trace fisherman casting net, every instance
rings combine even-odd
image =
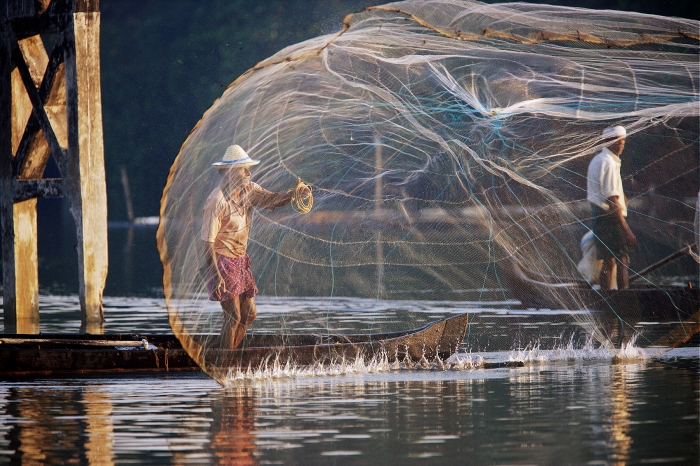
[[[261,164],[251,167],[253,181],[272,192],[287,192],[299,178],[313,187],[313,210],[305,216],[288,207],[254,210],[247,251],[261,296],[322,298],[330,308],[339,297],[358,298],[348,302],[398,307],[415,300],[448,302],[465,312],[487,301],[507,302],[509,310],[499,313],[473,313],[464,345],[467,351],[508,350],[530,345],[556,344],[563,335],[557,324],[573,320],[601,345],[614,347],[623,335],[641,346],[678,344],[694,331],[698,312],[673,303],[673,326],[640,326],[641,317],[622,313],[610,303],[606,312],[591,312],[588,289],[562,286],[580,281],[581,239],[591,226],[591,208],[587,198],[587,166],[608,142],[601,136],[606,127],[623,126],[628,134],[620,171],[629,206],[627,220],[638,241],[631,251],[630,275],[694,240],[693,225],[698,188],[698,21],[628,13],[514,3],[495,4],[450,0],[423,0],[385,4],[347,17],[343,31],[288,47],[242,75],[206,113],[187,139],[173,165],[162,200],[158,243],[165,270],[165,292],[173,330],[203,368],[221,379],[223,371],[205,357],[220,346],[221,306],[208,298],[206,248],[201,236],[204,202],[221,181],[219,170],[211,166],[235,143]],[[658,289],[667,285],[697,286],[697,264],[683,257],[634,283]],[[408,329],[414,322],[382,322],[380,318],[362,333]],[[530,308],[569,309],[564,317]],[[538,281],[558,284],[559,290],[532,285]],[[328,321],[326,333],[347,332]],[[292,330],[281,311],[279,326]],[[535,282],[522,281],[518,269]],[[598,292],[605,304],[614,299]],[[262,331],[255,322],[249,331]]]

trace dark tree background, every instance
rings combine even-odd
[[[125,220],[127,216],[121,183],[120,166],[128,169],[136,216],[154,216],[159,214],[159,203],[170,166],[188,134],[206,110],[231,82],[252,66],[287,46],[319,35],[333,33],[341,29],[343,17],[366,6],[387,3],[380,0],[101,0],[101,54],[104,132],[110,220]],[[700,6],[692,0],[553,0],[533,2],[601,9],[627,10],[660,15],[700,19]]]
[[[110,220],[126,220],[126,212],[121,183],[120,166],[127,166],[136,216],[158,216],[160,198],[170,166],[191,129],[230,83],[252,66],[287,46],[310,38],[340,30],[345,15],[372,4],[369,0],[282,0],[262,1],[240,0],[101,0],[101,56],[104,136]]]

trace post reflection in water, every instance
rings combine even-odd
[[[110,397],[106,392],[99,387],[89,386],[83,391],[83,402],[85,414],[86,434],[82,436],[87,438],[85,445],[85,458],[90,465],[99,466],[110,466],[114,464],[112,446],[113,446],[114,428],[112,418],[112,405]]]
[[[627,365],[619,365],[613,366],[615,370],[612,376],[611,395],[610,431],[612,452],[611,456],[612,464],[621,466],[626,464],[630,460],[629,454],[634,439],[629,435],[631,416],[630,409],[632,404],[628,395],[628,391],[633,390],[631,386],[635,380],[638,369],[637,365]]]
[[[111,417],[111,403],[109,397],[94,387],[88,387],[84,390],[53,390],[48,393],[44,388],[18,387],[8,389],[6,400],[6,413],[14,422],[5,437],[12,452],[11,459],[12,463],[29,464],[38,464],[72,462],[95,465],[113,465],[111,448],[113,431]]]
[[[256,414],[256,403],[253,390],[249,388],[241,388],[227,391],[223,393],[219,403],[213,404],[212,409],[213,422],[210,448],[217,464],[254,465],[259,464],[253,455],[256,450],[255,437],[252,432],[255,428]]]

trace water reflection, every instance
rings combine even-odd
[[[41,464],[61,462],[75,462],[97,465],[113,465],[111,447],[112,427],[110,399],[94,387],[87,387],[84,392],[72,390],[64,391],[51,391],[51,395],[47,400],[44,388],[24,387],[12,387],[7,391],[5,416],[17,421],[6,436],[12,454],[10,458],[13,462],[25,464]],[[55,455],[60,450],[60,456]]]
[[[537,464],[585,463],[632,464],[643,462],[670,462],[691,463],[698,458],[698,356],[685,354],[685,365],[673,361],[615,365],[605,361],[535,364],[517,369],[473,370],[449,372],[406,371],[333,377],[259,379],[226,390],[202,375],[150,378],[58,380],[0,384],[0,462],[108,464],[127,462],[174,464],[454,464],[532,463]]]
[[[254,456],[256,450],[255,437],[252,432],[255,428],[256,416],[256,403],[253,389],[243,388],[234,391],[230,391],[221,396],[221,402],[214,405],[212,411],[213,422],[211,428],[212,435],[211,448],[217,464],[256,465],[258,463]]]
[[[87,437],[85,444],[85,458],[88,464],[96,466],[109,466],[114,464],[112,450],[114,429],[112,417],[112,406],[110,396],[99,387],[91,386],[87,386],[83,392],[83,403],[85,414],[86,431],[83,437]]]
[[[612,412],[610,418],[611,443],[613,452],[611,455],[614,465],[624,465],[629,459],[629,453],[633,440],[629,434],[631,413],[630,412],[631,403],[628,396],[628,391],[632,388],[627,386],[634,381],[637,366],[631,365],[619,365],[616,369],[612,382],[611,391]]]

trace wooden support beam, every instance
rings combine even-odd
[[[107,211],[103,148],[99,54],[99,0],[5,0],[0,6],[0,208],[2,242],[5,332],[38,333],[38,280],[36,203],[38,197],[68,197],[77,230],[79,265],[80,301],[82,316],[81,331],[85,333],[103,333],[102,295],[107,275]],[[42,179],[50,154],[56,161],[64,179]],[[54,46],[49,57],[39,34],[56,33]]]
[[[56,182],[42,183],[37,180],[28,181],[29,185],[18,186],[13,162],[12,184],[14,193],[11,200],[4,200],[8,204],[12,203],[13,255],[14,263],[5,265],[5,273],[12,269],[14,288],[8,294],[14,295],[14,309],[5,312],[5,330],[26,333],[39,333],[38,282],[38,259],[36,197],[57,191]],[[15,68],[11,74],[11,135],[12,153],[16,153],[21,144],[20,140],[32,112],[32,103],[26,91],[19,69]],[[22,52],[25,71],[33,88],[40,84],[49,60],[39,35],[20,41],[18,45]],[[39,135],[35,134],[24,149],[30,154],[46,158],[49,150],[45,140]],[[26,173],[26,177],[41,178],[45,164],[45,160],[40,170]],[[8,49],[12,49],[13,34],[6,34]],[[8,221],[7,228],[11,228]]]
[[[5,0],[4,6],[0,6],[0,17],[12,18],[29,17],[34,17],[42,14],[46,12],[52,0],[35,0],[31,1],[21,0]],[[65,2],[53,0],[56,4]]]
[[[65,28],[66,24],[66,15],[69,11],[72,2],[65,0],[5,0],[6,3],[4,7],[0,6],[0,17],[5,18],[10,22],[17,37],[20,39],[41,34],[58,32]]]
[[[45,198],[59,198],[64,196],[63,183],[63,179],[56,179],[47,178],[43,179],[21,180],[14,180],[14,202],[19,203],[30,199]]]
[[[76,13],[83,12],[99,12],[99,0],[75,0],[75,5],[74,10]]]
[[[14,331],[18,333],[39,333],[39,306],[38,297],[39,293],[38,268],[38,235],[36,206],[38,201],[35,197],[21,202],[16,202],[13,207],[14,224],[15,276],[16,288],[15,292],[16,300],[16,307]],[[9,333],[7,321],[5,331]]]
[[[12,55],[33,108],[32,114],[38,121],[39,125],[43,132],[54,158],[58,161],[60,166],[62,161],[66,158],[64,149],[60,145],[53,127],[44,106],[44,100],[35,85],[29,68],[20,49],[19,45],[15,45],[12,50]],[[11,44],[15,42],[11,31],[9,31]],[[45,70],[42,70],[42,76]]]
[[[39,333],[38,280],[38,235],[36,206],[38,197],[55,197],[61,194],[61,180],[41,180],[50,152],[48,144],[41,131],[28,132],[28,128],[35,122],[33,105],[28,87],[34,92],[38,86],[42,104],[54,95],[52,113],[54,117],[50,123],[65,140],[65,115],[61,124],[61,113],[65,114],[65,102],[62,106],[55,89],[57,65],[52,65],[39,36],[29,37],[18,42],[16,47],[12,47],[13,35],[8,33],[11,47],[15,54],[20,50],[23,69],[15,68],[12,73],[12,153],[24,153],[22,166],[18,173],[17,155],[13,161],[13,191],[12,202],[14,241],[14,313],[5,313],[5,329],[23,333]]]
[[[5,329],[6,332],[16,331],[16,302],[15,237],[13,206],[13,185],[12,162],[13,157],[12,144],[12,48],[6,31],[3,27],[0,31],[0,223],[0,231],[2,238],[3,277],[3,302]]]
[[[103,333],[103,318],[102,295],[106,280],[108,263],[106,182],[104,165],[99,52],[100,15],[97,11],[79,12],[73,14],[72,40],[65,40],[65,58],[66,96],[68,131],[68,161],[67,172],[63,173],[65,190],[70,202],[72,212],[77,228],[81,309],[82,313],[81,331],[88,333]],[[89,5],[81,5],[85,10]]]
[[[33,80],[38,87],[38,94],[60,147],[67,147],[65,92],[65,79],[63,67],[63,34],[58,34],[50,56],[47,56],[40,37],[34,36],[19,42],[19,47],[25,60],[29,63],[33,79],[35,75],[35,70],[46,69],[42,77]],[[15,155],[13,166],[13,174],[19,178],[26,179],[41,178],[50,154],[48,143],[41,130],[36,114],[30,111],[29,121],[24,127],[24,133],[18,126],[18,132],[13,135],[13,147]],[[56,159],[56,162],[65,165],[65,160]],[[18,144],[14,139],[21,134],[21,139]],[[19,92],[13,90],[14,99],[18,96]],[[19,121],[26,121],[27,117],[23,115]],[[16,73],[19,79],[19,71],[15,70],[12,82]]]
[[[12,55],[14,47],[12,34],[3,28],[0,39],[0,183],[0,213],[2,225],[3,287],[4,324],[6,332],[38,333],[39,327],[38,300],[38,270],[36,218],[36,199],[29,199],[16,203],[14,198],[15,182],[12,168],[14,151],[18,142],[18,134],[31,113],[32,105],[24,91],[18,71],[13,73]],[[37,57],[36,63],[29,75],[31,80],[40,80],[43,73],[41,57]]]

